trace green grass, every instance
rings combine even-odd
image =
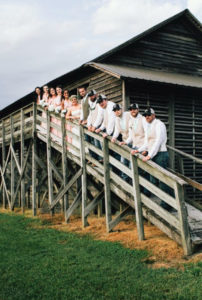
[[[41,224],[39,220],[35,219],[29,219],[18,215],[0,214],[0,300],[5,299],[16,299],[20,300],[27,299],[143,299],[153,299],[157,300],[162,299],[181,299],[192,300],[202,299],[202,263],[191,265],[186,265],[184,271],[180,271],[176,269],[150,269],[142,260],[148,255],[145,251],[125,249],[120,244],[100,241],[95,241],[91,238],[69,233],[60,232],[53,229],[37,229],[35,225]]]

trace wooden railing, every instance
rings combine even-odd
[[[197,190],[201,201],[202,193],[202,178],[201,173],[202,167],[202,159],[199,158],[178,149],[172,147],[168,145],[168,148],[175,158],[175,163],[172,167],[171,165],[171,169],[172,173],[174,171],[175,173],[189,184],[189,186],[193,187],[192,197],[190,198],[187,194],[186,197],[188,202],[192,204],[199,209],[202,210],[202,206],[198,201],[194,201],[194,194],[196,194],[196,190]],[[199,176],[195,176],[195,178],[193,173],[191,177],[186,175],[186,169],[185,160],[194,168],[195,168],[192,173],[196,172],[194,173],[200,174]],[[197,181],[198,178],[199,178],[201,182]]]
[[[104,185],[106,224],[108,233],[126,215],[133,209],[135,209],[137,227],[140,240],[144,239],[144,233],[143,216],[148,219],[163,231],[178,242],[182,244],[185,254],[190,254],[192,251],[188,221],[184,198],[184,187],[187,183],[182,179],[151,161],[144,163],[140,154],[134,156],[130,154],[130,148],[124,146],[120,146],[116,143],[112,143],[110,137],[104,138],[101,135],[88,131],[86,127],[79,126],[77,122],[68,121],[54,113],[46,111],[42,108],[34,104],[24,108],[1,121],[1,128],[2,136],[0,140],[2,149],[1,183],[1,187],[4,187],[3,192],[8,194],[6,199],[10,199],[10,206],[12,209],[16,195],[14,189],[12,174],[12,160],[11,163],[11,184],[9,193],[3,181],[3,175],[6,168],[6,160],[5,149],[6,145],[10,145],[11,152],[14,144],[14,139],[20,141],[25,140],[25,134],[29,134],[33,141],[32,148],[36,147],[36,136],[47,144],[47,159],[50,154],[51,147],[53,147],[65,155],[82,168],[82,213],[83,225],[87,224],[87,218],[89,210],[86,201],[87,173],[92,175]],[[112,198],[111,191],[119,197],[128,205],[116,218],[112,218],[111,207]],[[65,188],[54,200],[51,185],[51,168],[55,167],[48,164],[49,197],[50,206],[52,209],[59,199],[65,195]],[[148,177],[151,175],[168,186],[170,192],[168,193],[150,181]],[[101,143],[102,150],[87,141],[86,136],[92,137]],[[161,206],[161,201],[165,202],[174,209],[172,211],[168,211]],[[95,159],[89,152],[89,150],[97,154],[103,159],[103,163]],[[36,178],[34,156],[33,154],[32,167],[33,171],[32,176],[32,181]],[[19,165],[19,174],[22,180],[24,169],[23,161]],[[120,160],[120,156],[130,161],[130,167],[123,164]],[[67,179],[63,175],[63,187],[67,186]],[[128,182],[121,177],[122,172],[128,177]],[[13,153],[12,157],[17,165],[18,160]],[[32,197],[35,197],[35,186],[32,191]],[[22,181],[19,184],[24,194]],[[150,193],[150,197],[145,193],[144,188]],[[36,208],[34,203],[33,213],[35,213]]]

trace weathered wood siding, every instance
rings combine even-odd
[[[113,64],[121,64],[161,70],[200,76],[202,75],[202,44],[201,37],[196,36],[196,29],[193,29],[193,24],[184,18],[180,18],[150,34],[144,38],[137,42],[133,43],[109,57],[101,61],[103,62]]]
[[[66,84],[66,87],[69,89],[70,93],[77,88],[82,85],[86,85],[88,89],[89,90],[94,89],[100,94],[105,94],[109,100],[113,101],[117,103],[121,103],[122,101],[122,84],[121,80],[117,78],[103,72],[99,71],[94,71],[92,68],[92,74],[90,75],[85,76],[81,79],[71,84]]]

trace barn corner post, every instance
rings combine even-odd
[[[32,210],[33,216],[36,216],[37,211],[36,210],[36,161],[35,157],[37,144],[36,127],[36,104],[34,101],[33,106],[33,116],[32,133],[32,137],[33,141],[32,146]]]
[[[109,148],[108,144],[109,140],[107,138],[103,138],[103,149],[104,167],[104,186],[105,202],[105,206],[106,224],[107,231],[108,233],[111,231],[110,228],[110,223],[112,219],[111,210],[111,198],[110,179],[110,175],[109,156]]]
[[[67,184],[67,178],[68,174],[67,169],[67,151],[66,134],[66,126],[65,128],[66,121],[65,117],[62,117],[61,123],[62,139],[62,162],[63,178],[63,182],[64,188]],[[68,198],[68,193],[67,191],[64,195],[63,200],[63,207],[65,218],[65,222],[67,222],[67,211],[69,207]]]
[[[122,79],[122,101],[123,111],[127,111],[130,104],[130,99],[128,95],[128,90],[126,88],[126,80]]]
[[[138,170],[137,157],[131,154],[130,153],[130,157],[132,172],[133,191],[134,195],[135,208],[136,220],[138,235],[139,240],[143,240],[145,239],[144,234],[144,228],[142,212],[142,208],[140,191],[139,180],[139,174]]]
[[[82,224],[83,228],[88,226],[87,216],[85,216],[85,211],[87,204],[87,174],[86,167],[85,148],[85,143],[84,128],[81,124],[80,127],[80,149],[81,161],[82,175],[81,179],[82,187]]]
[[[178,210],[178,214],[180,223],[181,239],[184,252],[185,255],[191,255],[193,252],[192,244],[191,239],[189,227],[187,209],[185,203],[185,186],[180,184],[176,182],[174,190],[175,190],[175,194]]]

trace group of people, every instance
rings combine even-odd
[[[102,134],[103,138],[110,136],[113,143],[118,142],[120,146],[124,145],[128,145],[131,149],[132,154],[140,153],[144,156],[143,161],[151,160],[164,168],[168,168],[168,154],[166,146],[167,139],[166,126],[162,121],[156,118],[155,112],[150,106],[145,110],[143,114],[140,114],[138,104],[134,103],[130,104],[128,111],[124,111],[120,105],[108,100],[106,96],[102,94],[98,94],[95,90],[91,90],[88,92],[84,86],[78,88],[78,93],[81,99],[80,104],[76,95],[69,96],[69,92],[65,89],[63,92],[61,86],[57,86],[56,89],[50,87],[50,93],[47,86],[43,86],[43,95],[41,95],[41,90],[36,87],[37,103],[47,108],[52,111],[59,112],[68,119],[78,119],[80,125],[86,125],[89,131]],[[100,141],[87,135],[85,136],[86,140],[90,143],[101,149]],[[98,155],[90,150],[90,155],[101,161],[103,159]],[[121,157],[122,163],[130,167],[130,162],[126,159]]]

